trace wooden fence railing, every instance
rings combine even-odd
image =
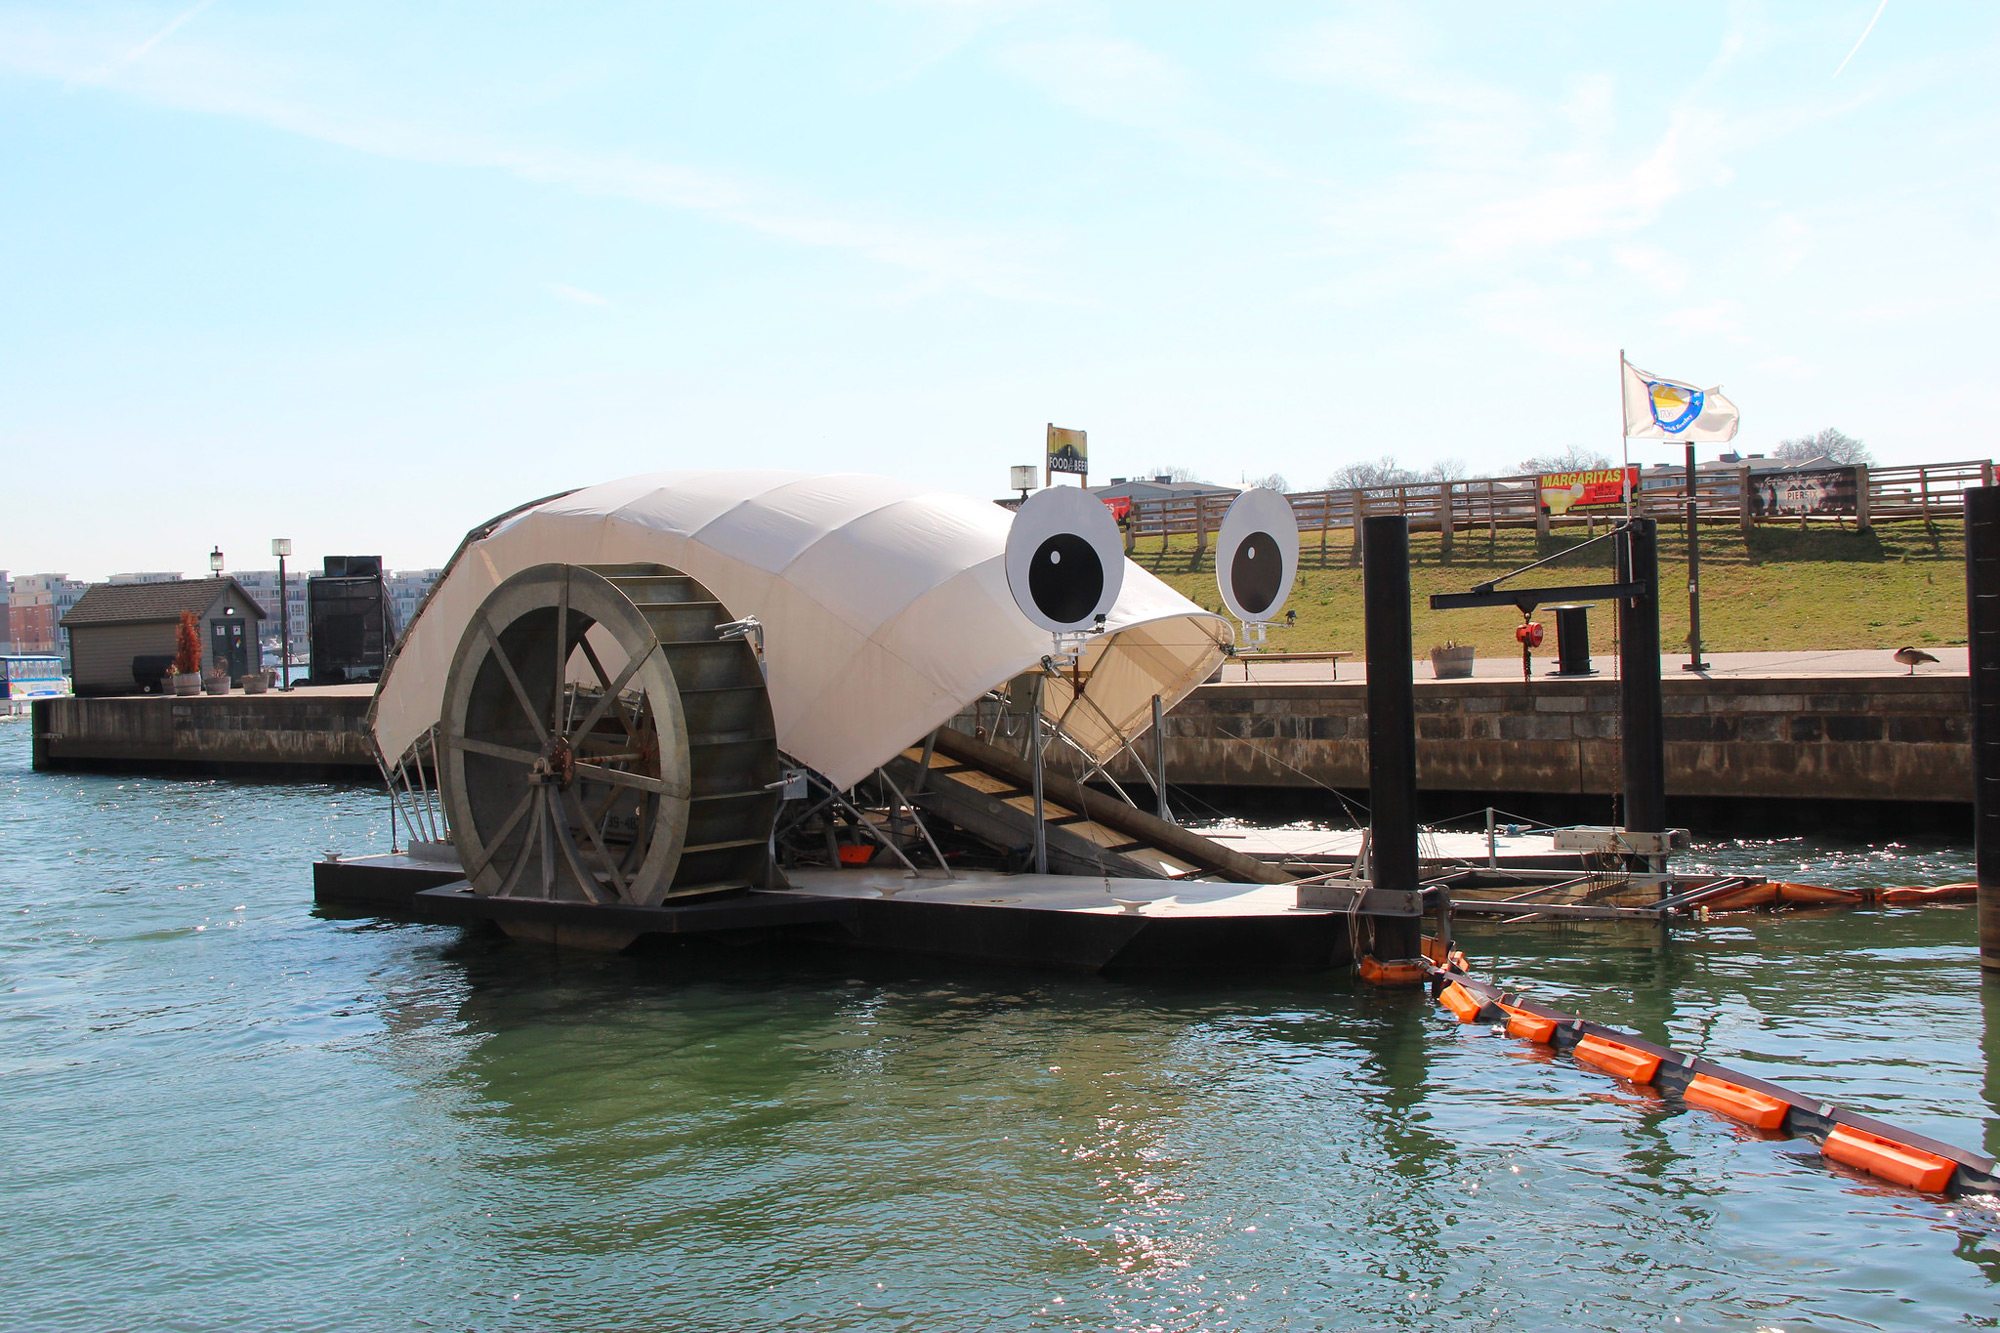
[[[1993,485],[1994,465],[1989,459],[1961,462],[1889,467],[1854,467],[1852,498],[1843,490],[1828,507],[1799,513],[1769,491],[1796,474],[1763,472],[1753,476],[1748,466],[1699,474],[1694,492],[1698,518],[1704,524],[1735,523],[1746,531],[1759,524],[1834,521],[1867,527],[1877,520],[1946,517],[1959,512],[1961,493],[1972,486]],[[1591,525],[1620,516],[1615,506],[1551,512],[1543,506],[1537,476],[1413,483],[1364,489],[1303,492],[1289,495],[1304,546],[1325,549],[1330,531],[1353,528],[1358,517],[1399,513],[1410,519],[1413,530],[1442,532],[1448,547],[1452,535],[1532,526],[1545,535],[1556,527]],[[1134,551],[1141,539],[1194,534],[1198,551],[1206,551],[1236,493],[1232,492],[1177,499],[1133,501],[1126,522],[1126,548]],[[1632,512],[1664,520],[1684,519],[1688,497],[1684,471],[1642,471]],[[1810,469],[1823,475],[1850,469]]]

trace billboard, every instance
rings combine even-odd
[[[1048,474],[1066,473],[1087,476],[1087,451],[1086,430],[1062,428],[1048,424],[1046,470]]]
[[[1587,508],[1623,508],[1626,485],[1635,493],[1638,489],[1640,468],[1635,465],[1623,470],[1616,468],[1583,470],[1541,474],[1539,480],[1542,507],[1553,515],[1560,515],[1572,509]]]
[[[1855,514],[1857,473],[1852,466],[1799,472],[1777,472],[1751,477],[1753,516],[1768,516],[1822,514]]]

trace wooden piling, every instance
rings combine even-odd
[[[1401,515],[1382,515],[1363,519],[1364,633],[1368,667],[1367,684],[1371,888],[1415,892],[1420,880],[1408,519]],[[1388,960],[1416,957],[1420,944],[1419,919],[1380,918],[1376,924],[1375,956]]]
[[[1985,486],[1964,492],[1969,670],[1978,931],[1981,968],[2000,971],[2000,488]]]
[[[1665,761],[1659,627],[1659,591],[1656,520],[1634,518],[1616,538],[1617,581],[1642,583],[1646,590],[1639,598],[1621,599],[1618,605],[1620,676],[1622,775],[1625,829],[1657,833],[1665,830]]]

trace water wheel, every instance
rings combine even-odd
[[[515,575],[489,594],[461,638],[447,681],[441,720],[441,792],[456,849],[473,889],[480,894],[547,900],[653,906],[672,898],[765,884],[771,873],[768,848],[777,806],[778,755],[761,662],[748,640],[719,636],[730,613],[695,579],[658,565],[584,566],[545,563]]]

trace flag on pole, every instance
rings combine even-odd
[[[1679,439],[1689,441],[1725,442],[1737,435],[1738,408],[1715,389],[1704,390],[1687,383],[1661,378],[1625,362],[1623,366],[1623,407],[1627,437]]]

